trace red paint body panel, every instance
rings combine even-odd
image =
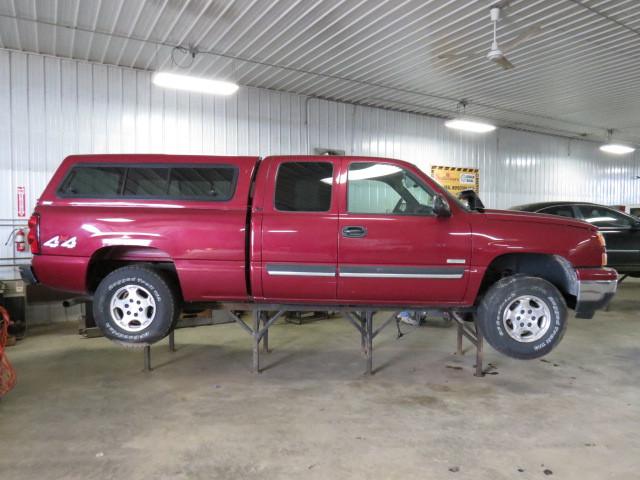
[[[55,287],[68,289],[67,285],[74,285],[74,291],[87,291],[86,266],[92,257],[107,251],[110,258],[145,261],[169,260],[175,263],[184,299],[188,301],[224,299],[246,299],[248,295],[245,274],[246,224],[251,178],[258,162],[258,157],[227,157],[148,155],[85,155],[68,157],[55,174],[38,203],[37,211],[40,215],[40,237],[43,253],[34,260],[34,267],[40,281]],[[166,200],[126,200],[59,198],[56,191],[69,169],[77,163],[130,163],[143,163],[226,164],[237,166],[239,171],[235,194],[230,201],[221,202]],[[77,275],[77,269],[59,268],[61,279],[55,280],[43,277],[40,273],[49,264],[58,264],[54,257],[70,253],[68,249],[44,246],[45,241],[59,235],[60,242],[73,237],[77,239],[73,255],[84,260],[85,268],[81,277],[70,281],[65,278],[70,274]]]
[[[261,172],[258,183],[264,183],[261,211],[256,213],[257,218],[261,218],[261,264],[266,265],[332,265],[337,266],[338,216],[338,206],[334,195],[329,212],[300,212],[278,211],[274,206],[276,177],[279,166],[284,162],[305,162],[318,160],[310,157],[272,157],[268,159],[269,169]],[[273,301],[295,300],[302,301],[334,301],[336,297],[336,277],[314,277],[276,276],[270,275],[264,267],[262,271],[262,296]],[[340,161],[334,160],[333,180],[335,185],[339,172]],[[323,157],[321,161],[332,162],[331,158]]]
[[[603,250],[596,236],[596,229],[583,222],[545,215],[502,211],[468,212],[447,196],[446,191],[412,164],[396,160],[362,157],[325,157],[297,156],[268,158],[152,155],[89,155],[68,157],[56,172],[38,203],[41,255],[35,255],[32,266],[39,281],[56,288],[84,294],[88,288],[87,272],[91,259],[106,258],[133,261],[170,261],[175,264],[185,301],[254,300],[268,302],[299,302],[323,304],[360,304],[430,306],[473,306],[488,266],[498,257],[514,253],[535,253],[561,256],[573,266],[579,279],[610,279],[611,271],[599,267]],[[146,163],[227,164],[236,166],[239,171],[235,195],[227,202],[164,200],[109,200],[58,198],[55,191],[70,168],[77,163],[111,163]],[[406,169],[435,192],[449,199],[451,217],[353,214],[347,213],[347,168],[352,161],[386,162]],[[332,203],[329,212],[281,212],[274,208],[274,190],[278,166],[284,161],[322,161],[334,163]],[[392,273],[373,278],[348,273],[365,265]],[[422,274],[409,278],[392,272],[413,269],[448,273],[446,279]],[[366,227],[367,235],[362,238],[344,238],[341,228],[354,225]],[[56,235],[62,242],[76,236],[76,244],[71,250],[42,245]],[[283,270],[302,267],[324,271],[322,275],[295,276],[282,275]]]
[[[466,293],[465,304],[474,303],[487,268],[493,260],[503,255],[519,253],[531,253],[557,255],[566,259],[575,267],[600,265],[603,250],[597,240],[597,230],[584,222],[554,216],[506,211],[487,210],[483,213],[477,212],[467,213],[471,227],[472,250],[471,265],[477,271],[470,275],[471,280]]]
[[[467,266],[471,254],[470,227],[466,215],[457,214],[450,217],[380,214],[354,214],[347,211],[347,175],[350,164],[363,159],[352,158],[343,162],[341,180],[339,187],[340,205],[339,231],[348,226],[363,226],[368,231],[364,238],[347,238],[339,236],[338,262],[341,269],[351,266],[372,265],[384,267],[406,267],[415,266],[441,268],[454,267],[465,270],[460,279],[424,278],[360,278],[340,277],[338,281],[338,298],[348,303],[402,303],[414,305],[425,304],[446,304],[462,302],[469,277]],[[375,161],[405,168],[419,178],[433,190],[438,191],[431,180],[412,164],[385,159],[375,159]],[[457,260],[463,263],[451,264],[448,260]]]
[[[83,257],[66,256],[56,255],[34,255],[32,262],[32,267],[37,274],[38,281],[57,290],[66,291],[81,294],[86,292],[86,285],[87,269],[89,262],[89,257]]]
[[[487,210],[483,213],[470,213],[473,241],[473,265],[488,265],[494,257],[508,253],[532,253],[553,254],[563,256],[575,266],[591,266],[599,264],[602,250],[597,243],[597,230],[584,222],[555,216],[505,211]]]
[[[245,260],[233,261],[174,260],[179,277],[183,293],[183,298],[187,301],[195,302],[200,301],[243,300],[247,299],[245,271]]]
[[[579,268],[575,270],[579,281],[586,281],[607,282],[616,281],[618,277],[617,273],[614,269],[610,268]]]

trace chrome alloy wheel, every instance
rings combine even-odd
[[[110,303],[110,312],[112,320],[122,329],[128,332],[138,332],[148,327],[153,321],[156,315],[156,303],[151,293],[145,288],[138,285],[127,285],[118,289],[113,296]]]
[[[518,297],[511,302],[505,310],[503,314],[503,326],[510,337],[519,342],[525,343],[537,341],[546,334],[550,327],[551,323],[551,315],[550,310],[546,303],[541,299],[535,296],[526,295]]]

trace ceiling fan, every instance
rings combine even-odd
[[[514,68],[514,66],[508,59],[505,53],[520,45],[525,41],[535,36],[542,30],[542,26],[538,24],[529,27],[512,40],[503,44],[502,48],[498,45],[497,34],[497,25],[502,17],[502,9],[506,7],[510,4],[511,0],[500,0],[490,4],[490,18],[493,25],[493,39],[490,50],[486,55],[486,58],[500,66],[505,70]],[[448,53],[438,55],[438,58],[448,60],[464,58],[471,58],[471,57],[480,55],[484,52],[476,52],[468,54]]]

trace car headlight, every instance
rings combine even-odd
[[[604,236],[601,232],[597,232],[596,235],[599,243],[602,248],[603,249],[602,254],[601,262],[602,266],[606,266],[608,260],[606,250],[606,241]]]

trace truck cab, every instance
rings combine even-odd
[[[314,158],[272,157],[265,160],[256,183],[256,194],[252,217],[252,231],[260,233],[252,244],[251,278],[255,297],[288,302],[337,302],[350,304],[405,305],[433,305],[460,304],[464,299],[468,284],[471,253],[470,223],[455,200],[446,201],[434,187],[420,178],[420,172],[414,166],[391,160],[356,157],[343,158],[327,157]]]

